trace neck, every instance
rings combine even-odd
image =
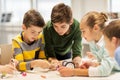
[[[99,41],[103,34],[102,33],[101,31],[100,33],[96,34],[95,42],[97,43]]]

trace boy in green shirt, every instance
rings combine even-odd
[[[55,5],[52,10],[51,17],[51,21],[49,21],[44,29],[45,46],[45,52],[49,61],[55,63],[59,60],[63,60],[72,58],[74,63],[79,62],[80,62],[81,58],[80,59],[81,53],[81,42],[82,38],[81,37],[81,33],[79,29],[79,22],[77,20],[73,19],[72,15],[72,11],[70,7],[69,6],[62,3]]]

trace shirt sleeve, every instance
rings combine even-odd
[[[22,53],[22,49],[21,49],[19,44],[16,40],[12,40],[12,49],[14,58],[19,61],[18,66],[17,64],[17,69],[21,71],[30,70],[31,69],[30,66],[30,62],[24,62],[24,58]]]
[[[89,76],[100,76],[98,77],[103,76],[109,76],[111,73],[116,63],[115,63],[114,59],[112,59],[109,55],[108,51],[105,49],[104,45],[98,48],[99,47],[94,44],[90,44],[90,49],[93,54],[97,56],[96,57],[98,61],[100,64],[98,67],[90,67],[89,70]]]
[[[77,56],[81,56],[81,52],[82,48],[81,43],[82,39],[80,30],[76,33],[75,37],[72,48],[73,54],[73,58],[75,58]]]
[[[114,61],[114,59],[113,59],[108,56],[104,56],[100,63],[101,64],[97,67],[90,67],[89,70],[89,76],[100,76],[98,77],[103,76],[109,76],[110,75],[115,64]]]
[[[48,23],[48,25],[47,24],[43,31],[45,42],[45,50],[46,56],[47,58],[51,57],[55,58],[56,57],[53,45],[52,46],[52,41],[50,33],[48,26],[50,26],[49,24],[51,23]]]

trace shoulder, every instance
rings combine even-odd
[[[48,29],[52,27],[53,26],[51,21],[48,21],[46,24],[44,29]]]
[[[79,27],[79,22],[75,19],[73,19],[73,24],[72,25]]]
[[[72,30],[75,31],[80,31],[79,24],[79,22],[75,19],[73,19],[73,24],[71,26]]]
[[[115,54],[119,55],[118,54],[120,55],[120,46],[115,50]]]
[[[43,32],[42,32],[38,35],[38,39],[43,38]]]
[[[22,38],[21,34],[19,34],[12,39],[14,41],[20,42],[24,42],[22,40]]]
[[[51,22],[52,21],[48,21],[43,30],[43,33],[48,35],[48,34],[52,32],[53,34],[54,30],[53,25]]]

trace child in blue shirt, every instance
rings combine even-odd
[[[120,67],[120,20],[116,20],[111,22],[105,27],[104,32],[106,45],[106,49],[107,48],[109,52],[111,57],[114,57],[114,55],[117,62],[119,65]]]

